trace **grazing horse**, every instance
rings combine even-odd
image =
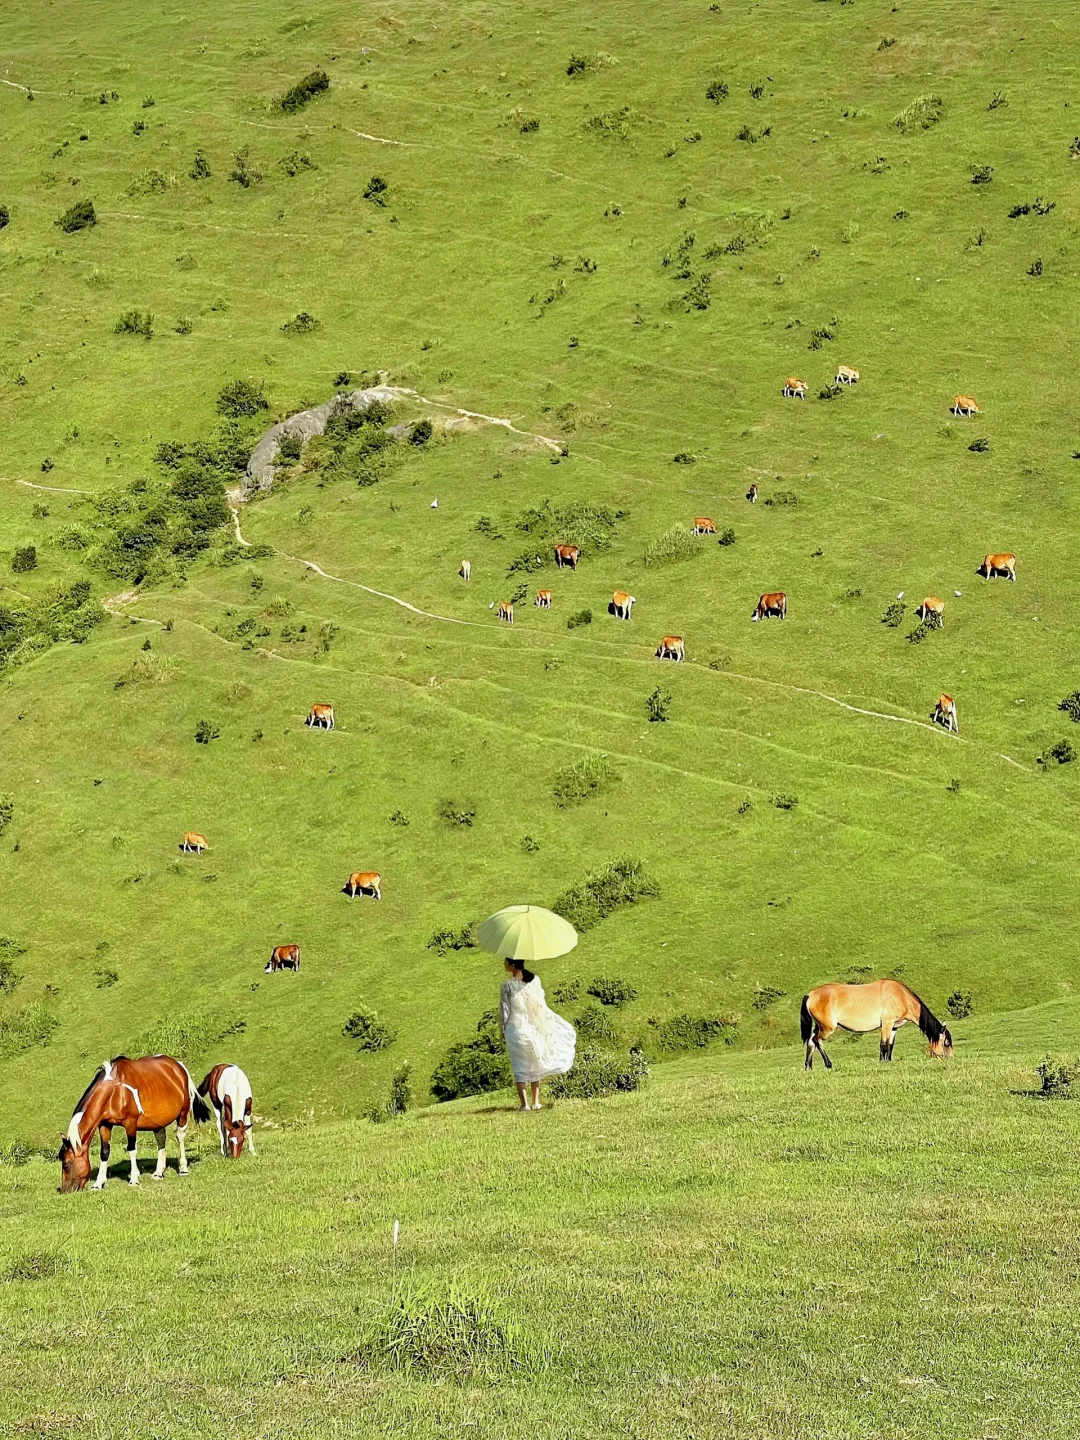
[[[298,944],[286,944],[273,947],[270,959],[264,969],[264,973],[272,973],[279,970],[288,969],[298,972],[301,966],[301,950]]]
[[[987,554],[984,558],[981,569],[987,579],[991,578],[996,574],[1005,574],[1011,582],[1016,580],[1016,555],[1011,553]]]
[[[827,1069],[832,1069],[832,1063],[823,1045],[838,1028],[857,1033],[880,1030],[879,1060],[891,1062],[897,1030],[905,1023],[915,1022],[930,1043],[930,1053],[937,1058],[949,1058],[953,1047],[951,1034],[914,992],[897,980],[884,979],[863,984],[824,984],[803,997],[801,1005],[801,1036],[806,1047],[805,1069],[812,1069],[814,1049],[819,1053]]]
[[[848,366],[840,364],[835,377],[835,384],[853,385],[859,383],[860,375],[858,370]]]
[[[616,617],[626,621],[630,620],[633,606],[637,598],[622,590],[616,590],[613,594],[610,604],[611,611]]]
[[[497,609],[497,617],[499,621],[503,621],[511,625],[514,623],[514,613],[513,602],[499,602]]]
[[[939,627],[943,625],[944,601],[935,596],[926,596],[915,612],[923,621],[927,620],[930,615],[937,615]]]
[[[979,407],[973,398],[963,395],[955,395],[951,411],[956,416],[969,416],[980,413]]]
[[[332,704],[313,704],[305,722],[310,729],[316,727],[331,730],[335,729],[334,710]]]
[[[552,602],[552,593],[550,589],[539,589],[534,602],[535,608],[541,608],[550,609]]]
[[[752,617],[755,622],[773,615],[781,619],[786,619],[787,607],[787,598],[785,592],[768,592],[761,595]]]
[[[745,498],[751,503],[756,503],[758,492],[758,485],[753,481],[750,485]]]
[[[354,872],[349,876],[343,891],[353,899],[358,894],[371,894],[373,898],[377,900],[381,899],[381,875],[377,872]]]
[[[101,1190],[106,1185],[112,1129],[121,1124],[126,1134],[131,1186],[140,1184],[136,1155],[137,1132],[154,1131],[158,1142],[158,1156],[153,1178],[161,1180],[166,1168],[166,1126],[176,1122],[179,1151],[179,1174],[188,1174],[184,1133],[192,1111],[198,1123],[209,1118],[209,1111],[197,1093],[192,1078],[182,1063],[164,1055],[133,1060],[120,1056],[104,1063],[78,1102],[58,1154],[62,1166],[61,1189],[63,1193],[84,1189],[91,1173],[90,1145],[95,1129],[99,1132],[100,1163],[93,1189]]]
[[[199,854],[208,849],[208,843],[202,834],[195,832],[186,832],[179,848],[185,853],[194,853]]]
[[[467,558],[461,562],[458,574],[464,581],[469,582],[471,578],[471,563]]]
[[[931,715],[932,722],[942,724],[949,732],[959,733],[958,720],[956,706],[954,698],[942,692]]]
[[[216,1119],[222,1154],[228,1158],[240,1158],[246,1140],[252,1155],[257,1157],[252,1130],[252,1093],[250,1083],[242,1070],[234,1064],[216,1064],[198,1086],[197,1095],[208,1098]]]
[[[567,566],[576,571],[580,555],[580,548],[572,544],[557,544],[554,548],[554,556],[556,565],[559,569]]]
[[[782,393],[785,397],[805,399],[808,387],[807,382],[797,377],[789,376],[785,380]]]
[[[683,636],[665,635],[655,653],[658,659],[668,659],[678,662],[685,660],[685,650]]]
[[[703,516],[695,517],[692,532],[694,535],[717,534],[717,529],[715,522],[709,517]]]

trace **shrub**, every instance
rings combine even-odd
[[[586,608],[572,614],[567,621],[567,628],[571,630],[591,623],[593,618],[591,610]]]
[[[372,1105],[364,1111],[364,1117],[373,1123],[384,1123],[405,1114],[411,1106],[412,1094],[410,1081],[411,1067],[407,1061],[392,1076],[388,1098],[385,1103]]]
[[[520,133],[525,134],[535,133],[539,131],[540,127],[540,121],[535,118],[530,118],[522,122],[520,126]]]
[[[263,383],[255,384],[241,378],[226,384],[219,393],[216,403],[217,413],[230,418],[241,418],[252,417],[269,410],[269,402],[266,398]]]
[[[262,174],[251,166],[249,159],[249,147],[244,147],[233,155],[233,168],[229,171],[228,180],[238,184],[243,188],[249,188],[254,183],[262,182]]]
[[[129,334],[142,336],[147,339],[153,338],[153,315],[149,312],[144,312],[134,309],[122,314],[115,323],[114,332],[118,334]]]
[[[200,719],[195,729],[194,736],[196,743],[207,745],[213,740],[220,738],[220,729],[207,719]]]
[[[142,683],[161,685],[170,683],[178,677],[179,671],[177,660],[171,655],[150,653],[139,654],[132,662],[128,671],[116,688],[126,685],[136,685]]]
[[[442,1293],[409,1285],[395,1300],[390,1315],[378,1334],[367,1342],[356,1358],[365,1366],[375,1364],[413,1376],[435,1380],[465,1381],[478,1378],[489,1380],[505,1374],[522,1374],[539,1367],[542,1360],[519,1328],[503,1318],[485,1298],[472,1297],[455,1286]]]
[[[1060,765],[1071,763],[1076,759],[1076,750],[1071,741],[1063,737],[1048,749],[1048,755]]]
[[[148,1055],[167,1054],[180,1058],[200,1056],[223,1039],[242,1033],[246,1028],[246,1020],[237,1017],[228,1022],[217,1010],[203,1012],[173,1013],[137,1036],[124,1052],[133,1055]]]
[[[0,993],[9,994],[13,992],[24,976],[16,969],[14,956],[23,952],[22,947],[16,947],[13,942],[5,939],[0,939]]]
[[[648,567],[652,568],[679,562],[688,559],[701,553],[697,539],[684,525],[674,525],[646,546],[643,556],[644,564]]]
[[[304,77],[290,88],[279,101],[280,108],[287,113],[294,113],[310,102],[313,98],[329,89],[331,83],[328,76],[322,69],[316,69]]]
[[[119,981],[119,973],[115,969],[106,967],[107,968],[99,968],[94,971],[96,989],[110,988]]]
[[[775,808],[786,810],[792,810],[798,805],[798,797],[794,795],[782,793],[778,793],[772,797],[771,802]]]
[[[37,554],[35,545],[28,545],[14,548],[11,563],[11,568],[14,573],[24,573],[29,572],[37,568]]]
[[[97,219],[92,200],[84,199],[76,202],[65,211],[54,223],[65,233],[70,234],[96,225]]]
[[[401,809],[395,809],[388,818],[390,823],[396,825],[404,827],[409,825],[409,819]]]
[[[988,111],[992,111],[999,108],[1008,108],[1008,100],[1004,93],[1000,90],[996,90],[992,95],[987,107]]]
[[[188,176],[195,180],[209,178],[212,173],[211,167],[208,157],[202,149],[196,149]]]
[[[706,273],[700,273],[694,282],[683,294],[682,299],[687,311],[695,310],[702,311],[707,310],[711,304],[710,275]]]
[[[318,166],[308,154],[294,149],[290,154],[279,159],[277,163],[287,176],[294,177],[298,174],[306,171],[317,170]]]
[[[768,985],[761,985],[760,983],[755,986],[755,990],[752,1005],[755,1010],[765,1010],[787,994],[784,990]]]
[[[1028,268],[1027,272],[1030,277],[1037,278],[1042,276],[1044,268],[1042,258],[1036,257]]]
[[[501,1035],[489,1011],[479,1021],[476,1035],[469,1039],[450,1045],[432,1074],[430,1085],[432,1095],[440,1102],[505,1088],[513,1084],[512,1072]]]
[[[342,1029],[342,1036],[356,1040],[358,1052],[377,1052],[387,1049],[396,1041],[398,1032],[380,1021],[376,1011],[361,1006],[348,1018]]]
[[[1080,690],[1074,690],[1059,703],[1058,709],[1068,714],[1070,719],[1074,722],[1080,723]]]
[[[73,1264],[71,1259],[60,1252],[41,1250],[24,1253],[15,1259],[0,1275],[0,1283],[27,1281],[31,1282],[49,1279],[72,1270]]]
[[[1050,213],[1056,206],[1056,202],[1049,202],[1040,196],[1036,196],[1032,202],[1031,206],[1032,212],[1039,216],[1044,216]]]
[[[372,176],[364,190],[363,194],[364,198],[381,207],[385,207],[387,202],[388,184],[382,177]]]
[[[566,1074],[553,1077],[549,1083],[549,1094],[555,1099],[584,1099],[601,1098],[617,1093],[637,1090],[650,1071],[647,1059],[641,1050],[633,1049],[625,1056],[599,1052],[588,1046],[579,1050],[574,1066]]]
[[[604,139],[617,139],[623,141],[629,140],[631,112],[627,105],[619,108],[595,113],[583,122],[583,128],[589,133]]]
[[[521,845],[522,851],[527,854],[536,854],[540,849],[540,843],[531,835],[526,835],[522,838]]]
[[[624,858],[612,861],[584,881],[568,890],[555,901],[552,908],[573,924],[582,934],[593,928],[621,906],[660,895],[660,887],[638,859]]]
[[[647,719],[651,722],[664,722],[668,720],[672,698],[672,694],[658,685],[646,700]]]
[[[443,799],[436,804],[436,816],[448,824],[469,828],[473,826],[476,816],[476,809],[452,799]]]
[[[731,527],[727,527],[719,532],[717,544],[726,547],[736,543],[736,531]]]
[[[408,438],[410,444],[418,447],[427,445],[431,440],[434,432],[432,422],[426,418],[422,418],[413,425]]]
[[[556,1004],[569,1004],[580,998],[582,982],[579,978],[561,983],[553,989],[552,996]]]
[[[285,460],[292,462],[299,460],[302,454],[304,438],[300,432],[289,432],[281,436],[279,444],[279,456]]]
[[[426,949],[434,949],[441,958],[449,950],[457,951],[476,947],[473,932],[473,926],[469,924],[456,929],[444,926],[434,930],[426,943]]]
[[[280,328],[282,332],[292,335],[307,334],[321,327],[321,322],[307,311],[300,311],[292,319],[283,323]]]
[[[716,1041],[720,1040],[729,1045],[733,1044],[737,1036],[738,1017],[733,1015],[723,1016],[695,1016],[685,1013],[663,1021],[653,1018],[648,1021],[651,1031],[650,1038],[656,1049],[665,1053],[676,1053],[696,1048],[704,1048]]]
[[[891,628],[898,628],[903,620],[907,607],[905,603],[900,601],[895,601],[890,603],[881,618],[881,623]]]
[[[175,322],[174,327],[174,333],[181,335],[187,335],[192,333],[194,326],[190,318],[186,317],[178,317]]]
[[[896,116],[893,123],[903,135],[931,128],[941,120],[945,102],[940,97],[932,94],[926,94],[917,97]]]
[[[934,627],[928,623],[928,620],[924,620],[917,625],[906,637],[907,642],[916,645],[921,643],[931,631]]]
[[[7,206],[0,204],[0,231],[8,226],[10,222],[10,212]]]
[[[591,982],[587,988],[587,993],[599,999],[602,1005],[618,1007],[637,999],[638,993],[636,989],[620,978],[612,978],[598,977]]]
[[[39,1000],[0,1016],[0,1060],[11,1058],[38,1046],[44,1047],[50,1043],[54,1030],[60,1026],[60,1019],[47,1005]]]
[[[1048,1053],[1034,1071],[1040,1081],[1040,1095],[1045,1098],[1071,1099],[1076,1097],[1073,1088],[1080,1079],[1080,1058],[1070,1061],[1054,1058]]]
[[[969,1017],[974,1012],[971,991],[957,988],[947,998],[946,1005],[950,1014],[954,1019],[961,1020]]]
[[[580,1036],[592,1041],[599,1042],[613,1041],[616,1037],[616,1033],[610,1020],[600,1005],[590,1004],[574,1018],[574,1025]]]
[[[988,164],[981,164],[972,168],[971,181],[972,185],[980,185],[992,183],[994,167]]]
[[[557,772],[554,778],[552,790],[556,805],[561,809],[569,808],[610,790],[622,778],[606,754],[598,752],[588,752]]]
[[[977,437],[968,446],[968,450],[973,453],[988,453],[990,450],[990,440],[986,437]]]
[[[819,400],[829,401],[842,396],[844,392],[844,387],[834,383],[827,383],[819,392]]]
[[[548,498],[538,506],[523,510],[515,523],[517,530],[529,535],[539,544],[543,542],[576,544],[585,556],[611,547],[618,524],[626,517],[627,512],[593,504],[587,501],[578,501],[555,507]]]
[[[797,507],[799,502],[796,492],[788,490],[778,490],[764,500],[764,504],[768,507]]]

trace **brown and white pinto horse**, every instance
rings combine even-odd
[[[984,558],[981,569],[986,579],[992,578],[995,574],[1005,574],[1010,581],[1016,582],[1016,554],[998,553],[987,554]]]
[[[335,727],[333,704],[313,704],[304,724],[310,728],[323,728],[332,731]]]
[[[377,872],[353,872],[349,877],[344,888],[344,892],[354,899],[357,894],[371,894],[373,898],[377,900],[381,899],[381,875]]]
[[[693,535],[717,534],[716,524],[710,517],[704,516],[699,516],[694,519],[692,530]]]
[[[124,1128],[130,1165],[130,1185],[139,1185],[136,1147],[138,1131],[154,1131],[159,1147],[154,1179],[162,1179],[166,1166],[166,1126],[176,1122],[179,1151],[179,1174],[188,1174],[184,1135],[191,1112],[198,1123],[209,1118],[209,1111],[197,1093],[192,1078],[182,1063],[164,1055],[131,1060],[123,1055],[103,1064],[77,1104],[57,1157],[62,1165],[61,1192],[66,1193],[84,1189],[91,1173],[90,1145],[95,1129],[100,1137],[100,1163],[93,1189],[103,1189],[107,1179],[112,1130],[117,1124]]]
[[[658,659],[668,659],[678,662],[685,661],[685,649],[683,636],[665,635],[655,653]]]
[[[561,569],[567,566],[576,571],[580,555],[580,547],[570,544],[557,544],[554,548],[554,555],[556,566]]]
[[[952,1055],[952,1035],[914,992],[897,980],[885,979],[864,984],[827,984],[816,988],[803,997],[801,1005],[801,1036],[806,1047],[805,1069],[812,1069],[814,1050],[818,1052],[829,1070],[832,1063],[823,1046],[838,1028],[855,1033],[865,1033],[876,1029],[880,1031],[879,1060],[891,1062],[897,1029],[907,1022],[916,1023],[929,1042],[931,1055],[942,1059]]]
[[[301,950],[299,944],[286,944],[273,947],[270,959],[264,969],[264,973],[271,973],[284,969],[291,969],[298,972],[301,966]]]
[[[755,622],[774,615],[781,619],[786,619],[787,607],[787,598],[785,592],[768,592],[761,595],[752,617]]]
[[[756,503],[758,492],[758,487],[756,483],[752,482],[750,485],[745,498],[751,503]]]
[[[240,1158],[246,1140],[252,1155],[257,1157],[252,1131],[252,1110],[253,1102],[250,1083],[240,1067],[228,1063],[215,1065],[198,1087],[198,1095],[208,1098],[215,1115],[221,1146],[222,1155],[228,1158]]]
[[[197,832],[185,832],[180,847],[183,852],[200,854],[208,848],[208,843],[203,835]]]

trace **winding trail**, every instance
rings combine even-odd
[[[15,482],[21,486],[51,493],[68,493],[84,495],[89,495],[93,493],[89,491],[67,487],[62,487],[48,486],[28,481],[23,479],[19,479]]]

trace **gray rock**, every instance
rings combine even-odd
[[[378,386],[337,396],[319,406],[295,414],[269,428],[256,445],[248,461],[244,489],[245,494],[272,488],[276,459],[280,452],[282,438],[287,435],[299,435],[304,445],[310,438],[323,434],[330,416],[341,406],[360,411],[366,410],[376,401],[391,403],[408,392],[398,387]]]

